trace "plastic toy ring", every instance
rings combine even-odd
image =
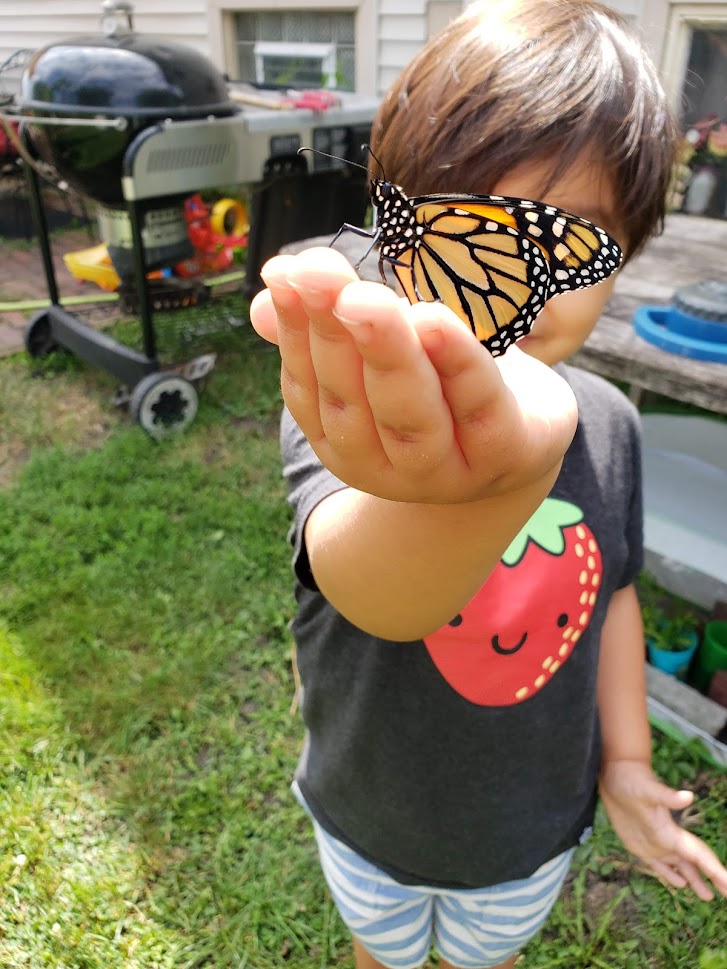
[[[224,237],[245,235],[249,230],[249,221],[247,211],[244,205],[235,199],[225,198],[215,203],[210,214],[210,227],[215,235]],[[231,216],[234,216],[234,224],[230,227]]]

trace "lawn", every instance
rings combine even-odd
[[[276,353],[236,322],[243,305],[228,296],[189,314],[157,318],[173,353],[215,348],[219,364],[201,395],[200,414],[185,435],[156,444],[111,404],[112,379],[61,354],[42,365],[19,356],[0,363],[0,678],[0,877],[5,886],[0,915],[0,966],[38,969],[191,969],[197,967],[326,969],[352,967],[349,939],[326,894],[306,821],[288,789],[303,732],[296,706],[288,622],[293,609],[285,495],[279,472],[277,429],[279,401]],[[602,816],[593,839],[582,847],[566,893],[520,963],[521,969],[678,969],[726,969],[727,907],[674,892],[645,876],[620,847]],[[654,732],[656,769],[671,784],[693,786],[699,798],[683,821],[727,858],[724,817],[727,777],[702,759],[697,746],[683,746]]]

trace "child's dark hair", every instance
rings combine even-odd
[[[569,164],[588,149],[612,176],[617,194],[619,223],[626,238],[628,258],[640,250],[649,238],[662,229],[674,158],[677,129],[652,63],[627,21],[595,0],[479,0],[427,45],[397,80],[382,103],[372,131],[372,147],[389,180],[398,183],[409,196],[437,192],[485,193],[520,162],[553,159],[551,183],[567,172]]]

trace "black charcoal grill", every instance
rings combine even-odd
[[[336,230],[344,222],[361,222],[368,202],[363,176],[350,167],[319,155],[298,156],[299,147],[311,147],[350,159],[359,157],[360,144],[368,140],[377,100],[342,94],[340,106],[323,111],[278,109],[272,94],[267,108],[264,90],[240,105],[234,98],[234,87],[200,54],[181,45],[140,36],[134,32],[129,0],[105,0],[101,36],[75,38],[45,47],[34,55],[23,78],[18,112],[4,116],[20,122],[31,203],[51,305],[34,316],[26,328],[25,346],[32,356],[42,356],[61,346],[118,377],[134,418],[155,437],[186,427],[196,414],[198,400],[195,385],[215,364],[209,355],[165,371],[159,365],[153,321],[154,294],[146,273],[190,256],[184,203],[193,193],[218,186],[246,184],[253,187],[245,294],[249,297],[260,288],[259,268],[285,243]],[[88,325],[61,305],[53,267],[36,161],[49,163],[68,184],[97,204],[101,232],[128,301],[134,302],[141,322],[144,352],[134,351]],[[160,285],[184,290],[185,306],[207,297],[208,288],[172,279]]]

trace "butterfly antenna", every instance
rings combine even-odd
[[[348,165],[359,168],[369,173],[369,169],[365,166],[349,160],[345,158],[324,152],[317,149],[307,147],[298,148],[297,154],[308,152],[320,155],[320,156],[343,162]]]
[[[368,144],[363,144],[361,147],[371,156],[378,166],[380,168],[383,181],[385,182],[387,181],[385,171],[383,166]]]

